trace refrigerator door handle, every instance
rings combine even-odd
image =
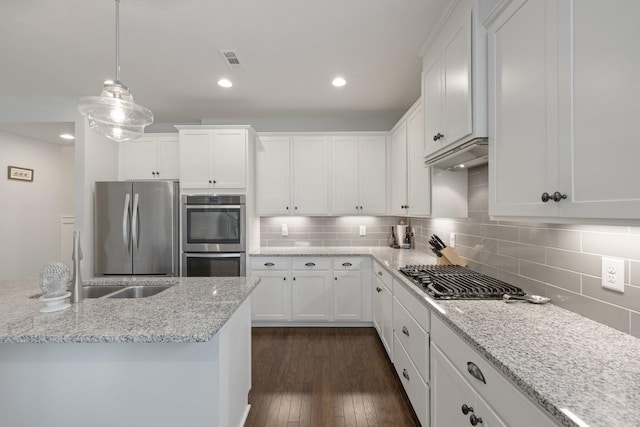
[[[123,241],[124,245],[128,253],[130,249],[128,234],[129,225],[128,222],[129,218],[130,202],[130,194],[126,192],[123,212],[122,225],[122,233]]]
[[[137,192],[134,196],[133,202],[132,221],[132,239],[135,245],[136,252],[139,252],[139,236],[138,230],[139,224],[138,226],[139,216],[138,208],[139,202],[139,195]]]

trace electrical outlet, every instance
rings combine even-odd
[[[455,248],[456,244],[456,234],[454,233],[450,233],[449,245],[451,248]]]
[[[282,224],[281,235],[285,237],[288,236],[288,228],[287,224]]]
[[[366,225],[361,225],[359,228],[359,235],[362,236],[366,236]]]
[[[602,257],[602,276],[601,283],[602,287],[620,292],[624,292],[624,278],[625,264],[624,260],[621,259]]]

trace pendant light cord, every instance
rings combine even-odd
[[[119,46],[119,10],[120,0],[115,0],[116,8],[116,82],[120,84],[120,77]]]

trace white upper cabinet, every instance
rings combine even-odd
[[[637,185],[636,159],[640,157],[640,147],[633,143],[639,136],[640,111],[635,107],[640,95],[640,86],[633,84],[640,69],[637,42],[640,37],[640,28],[633,21],[640,13],[640,2],[626,1],[615,7],[596,0],[565,2],[557,0],[515,0],[507,3],[489,18],[490,82],[490,214],[497,216],[608,219],[640,219],[640,190]],[[593,31],[604,27],[607,31]]]
[[[420,217],[430,216],[437,217],[467,217],[467,172],[454,172],[425,167],[422,155],[425,144],[423,123],[424,117],[420,99],[393,128],[391,133],[390,168],[390,186],[391,190],[390,201],[391,205],[389,211],[392,215]]]
[[[290,152],[291,138],[287,136],[261,136],[257,139],[256,148],[256,181],[255,185],[256,191],[256,207],[258,215],[289,215],[291,211],[291,191],[290,187],[291,177],[291,157]]]
[[[432,40],[424,56],[423,69],[424,128],[426,143],[423,155],[427,156],[445,150],[474,138],[487,136],[486,105],[487,96],[486,75],[486,31],[479,21],[479,0],[460,0],[451,11],[436,37]]]
[[[202,127],[185,129],[182,125],[180,131],[180,179],[182,188],[241,189],[246,188],[247,176],[247,159],[248,129]]]
[[[327,215],[329,211],[330,165],[330,147],[329,138],[324,136],[294,136],[293,141],[292,189],[293,199],[293,205],[292,214],[297,215]]]
[[[163,179],[174,180],[179,179],[179,155],[178,134],[148,134],[137,139],[119,143],[119,180]]]
[[[386,214],[386,135],[371,135],[369,136],[332,136],[332,213],[338,215],[352,215],[356,214],[379,215]]]

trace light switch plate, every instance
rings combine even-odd
[[[359,230],[359,235],[362,236],[366,236],[366,225],[360,225]]]
[[[455,248],[456,244],[456,234],[454,233],[450,233],[449,246],[453,248]]]
[[[282,224],[282,226],[281,235],[285,237],[288,236],[288,228],[287,224]]]
[[[620,292],[624,292],[625,261],[622,259],[603,257],[602,260],[602,277],[601,281],[602,287]]]

